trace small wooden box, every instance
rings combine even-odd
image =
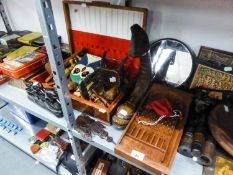
[[[118,60],[123,60],[128,54],[130,43],[131,34],[130,29],[131,26],[136,23],[145,29],[146,28],[147,14],[147,9],[142,8],[119,6],[101,2],[85,2],[69,0],[63,0],[63,5],[70,48],[71,52],[74,53],[83,48],[87,49],[89,53],[101,57],[106,50],[107,54],[107,61],[113,58]],[[98,118],[110,124],[111,122],[111,117],[119,103],[124,97],[125,94],[122,90],[108,108],[104,107],[92,102],[76,96],[71,93],[72,102],[75,109],[82,111]],[[139,59],[129,58],[125,65],[124,70],[128,70],[128,74],[132,79],[136,77],[139,66]],[[117,65],[111,65],[111,61],[108,61],[108,66],[112,68],[117,67]],[[119,64],[119,61],[115,64]]]
[[[192,100],[192,95],[178,90],[169,88],[161,85],[153,84],[139,108],[140,109],[147,98],[156,95],[167,98],[172,105],[177,105],[182,106],[182,120],[177,119],[164,119],[155,126],[146,126],[137,123],[136,118],[137,112],[133,117],[124,132],[124,133],[115,148],[116,153],[133,162],[156,174],[168,174],[173,162],[183,131],[184,126],[189,112],[189,108],[191,104]]]
[[[105,107],[91,101],[83,99],[82,97],[78,97],[72,94],[72,93],[70,94],[72,101],[73,107],[78,110],[91,115],[101,120],[106,124],[109,125],[111,122],[111,117],[115,111],[119,103],[123,98],[124,96],[124,92],[121,91],[119,94],[110,105],[109,107]]]

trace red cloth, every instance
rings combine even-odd
[[[154,101],[150,103],[145,106],[144,107],[145,110],[153,110],[157,115],[162,116],[164,115],[168,117],[172,115],[172,107],[168,100],[165,98],[161,98],[159,99]]]

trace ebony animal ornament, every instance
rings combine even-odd
[[[37,82],[33,83],[34,82],[25,82],[26,87],[26,91],[29,99],[42,107],[47,109],[55,115],[57,116],[55,117],[62,117],[63,115],[60,102],[58,96],[58,95],[55,89],[50,89],[44,88],[42,84]]]

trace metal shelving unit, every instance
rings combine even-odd
[[[17,118],[12,115],[8,112],[6,107],[4,107],[0,109],[0,118],[3,118],[16,123],[23,127],[23,130],[21,131],[16,135],[12,135],[11,133],[7,133],[5,130],[1,129],[0,130],[0,136],[12,144],[19,148],[25,153],[32,157],[33,157],[39,162],[40,162],[47,167],[53,171],[56,172],[56,168],[57,162],[49,162],[49,163],[43,160],[40,156],[36,155],[33,155],[30,149],[31,145],[30,141],[29,143],[29,138],[30,138],[42,128],[44,128],[45,127],[47,123],[42,120],[37,122],[36,124],[29,124],[23,120],[17,117]],[[61,167],[60,170],[61,174],[66,175],[70,175],[70,174],[65,168]]]
[[[7,32],[11,32],[12,30],[11,25],[10,27],[10,23],[7,16],[4,6],[2,0],[0,0],[0,14],[2,18],[6,28]]]
[[[114,149],[115,145],[104,140],[99,138],[98,136],[95,136],[92,141],[88,140],[75,130],[75,119],[81,112],[73,110],[71,100],[70,100],[64,68],[63,61],[61,54],[56,27],[54,20],[51,4],[50,0],[36,0],[36,4],[39,18],[44,39],[55,81],[64,116],[63,118],[58,118],[46,110],[29,100],[25,91],[11,86],[6,83],[0,86],[0,98],[7,102],[12,103],[21,107],[26,111],[27,111],[41,119],[58,127],[67,132],[72,146],[77,166],[80,172],[80,175],[86,175],[85,164],[90,156],[94,149],[90,146],[82,153],[79,143],[80,139],[87,142],[91,145],[100,149],[125,161],[149,173],[149,171],[137,165],[114,153]],[[174,165],[170,174],[175,175],[177,174],[182,175],[183,167],[187,168],[191,171],[196,175],[201,174],[202,168],[199,164],[193,164],[189,159],[179,154],[177,154],[175,158]],[[122,130],[118,130],[112,126],[106,126],[106,130],[111,134],[109,135],[113,137],[113,140],[117,143],[121,136],[123,132]],[[10,141],[18,147],[22,146],[22,142],[18,142],[16,145],[13,141]],[[29,154],[28,148],[25,147],[25,152]],[[0,1],[0,2],[2,6],[1,0]]]
[[[60,119],[56,117],[52,114],[46,110],[37,105],[28,99],[27,96],[26,92],[20,89],[11,86],[6,83],[0,86],[0,98],[5,100],[7,102],[14,104],[23,108],[24,110],[29,112],[41,119],[56,126],[62,128],[60,129],[66,130],[65,125],[64,119],[62,118]],[[115,145],[104,140],[99,138],[98,136],[93,137],[92,141],[89,141],[73,128],[72,131],[73,135],[77,138],[89,143],[89,144],[106,152],[141,169],[149,173],[147,170],[133,163],[114,153],[114,147]],[[171,171],[170,175],[177,175],[177,174],[181,175],[185,174],[182,171],[185,167],[191,171],[192,169],[193,175],[200,175],[202,171],[202,166],[199,165],[194,163],[190,159],[183,156],[177,153],[176,157],[175,158],[173,167]],[[113,138],[116,143],[119,139],[123,131],[122,130],[118,130],[112,126],[106,126],[106,129],[110,134]],[[74,109],[74,113],[76,117],[82,113]],[[20,143],[15,146],[20,146]],[[90,155],[91,151],[88,151]]]
[[[53,73],[53,77],[56,84],[56,87],[65,120],[66,128],[67,126],[67,131],[72,148],[78,170],[80,175],[85,175],[86,173],[85,165],[83,161],[83,157],[81,147],[78,139],[75,139],[72,133],[72,129],[75,124],[75,119],[71,101],[69,94],[67,79],[65,74],[65,70],[59,42],[54,18],[51,4],[51,0],[37,0],[36,2],[37,10],[45,44],[47,51],[51,68]]]
[[[7,103],[0,98],[0,109],[4,107]]]
[[[1,85],[0,88],[0,98],[4,100],[9,103],[19,106],[22,108],[26,111],[51,124],[60,128],[65,131],[66,131],[65,119],[63,118],[58,118],[50,112],[29,100],[27,97],[27,93],[25,91],[7,84],[6,82],[5,84]]]

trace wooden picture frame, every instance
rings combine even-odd
[[[225,90],[223,91],[233,90],[233,75],[219,70],[202,64],[198,64],[197,68],[194,75],[190,88],[202,88],[214,90]]]

